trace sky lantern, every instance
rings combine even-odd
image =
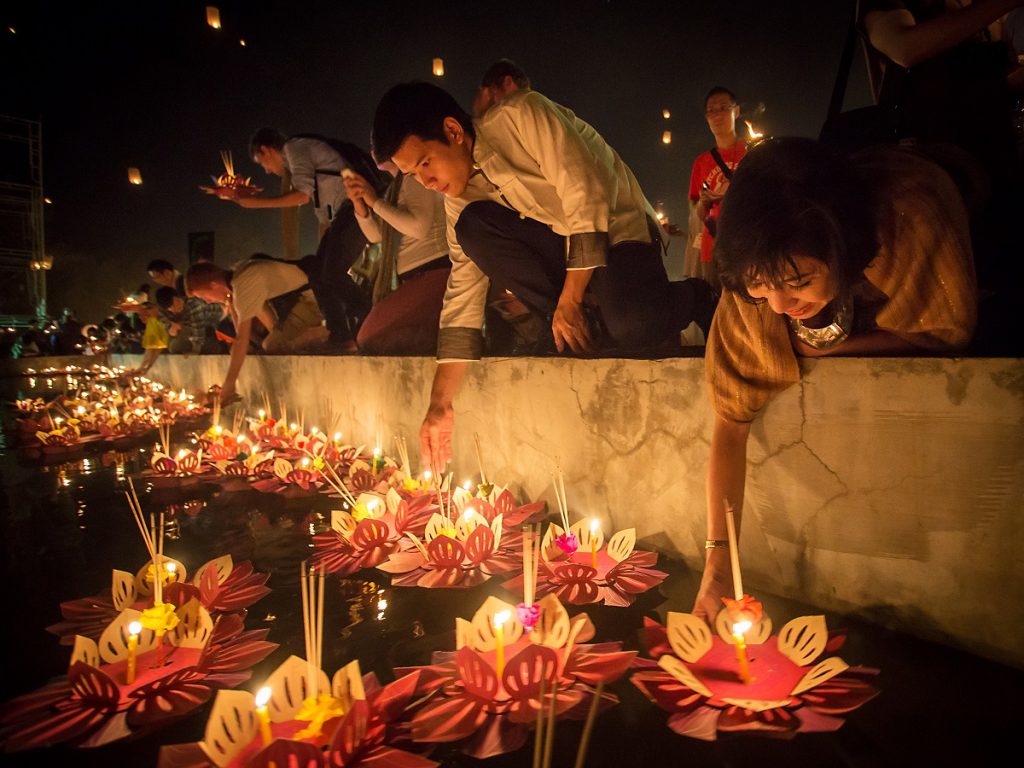
[[[662,135],[662,143],[667,145],[672,143],[672,135],[671,131],[664,131]]]
[[[435,57],[432,62],[432,71],[435,76],[440,77],[444,76],[444,65],[443,58]]]
[[[128,178],[129,182],[133,185],[140,185],[143,183],[141,173],[139,168],[135,167],[130,167],[128,170]]]
[[[215,6],[205,6],[207,24],[214,29],[221,29],[221,22],[219,8]]]
[[[662,110],[662,114],[664,119],[670,119],[671,115],[671,114],[670,110],[666,108]]]

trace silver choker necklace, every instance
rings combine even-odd
[[[797,338],[812,348],[819,350],[825,350],[830,349],[840,344],[847,339],[852,328],[853,311],[849,303],[843,302],[837,307],[833,323],[821,328],[811,328],[804,325],[799,319],[787,317],[791,328]]]

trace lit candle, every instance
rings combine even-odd
[[[596,572],[597,568],[597,559],[596,536],[599,526],[598,518],[592,518],[590,529],[591,557],[592,567]]]
[[[333,438],[336,445],[341,443],[340,442],[342,437],[342,433],[339,431],[334,434],[334,438]]]
[[[475,524],[473,519],[474,511],[471,507],[467,507],[464,512],[463,517],[466,525],[467,533],[468,534],[472,533],[475,528]]]
[[[381,456],[381,449],[378,447],[374,449],[371,470],[373,474],[377,474],[380,470],[382,461]]]
[[[510,611],[505,610],[495,614],[493,620],[495,628],[496,646],[496,663],[497,675],[499,679],[502,677],[504,666],[504,649],[503,626],[510,617]]]
[[[126,675],[126,683],[130,685],[134,683],[136,678],[136,655],[138,640],[142,627],[141,622],[134,621],[129,624],[128,629],[129,633],[127,645],[128,653]]]
[[[263,746],[268,746],[273,740],[270,723],[268,708],[268,703],[272,692],[271,688],[268,686],[260,689],[255,698],[256,709],[259,720]]]
[[[732,631],[735,643],[737,659],[739,667],[739,676],[742,682],[746,684],[751,682],[745,641],[743,636],[745,632],[749,630],[751,626],[750,621],[744,621],[733,624]]]
[[[267,412],[263,409],[258,410],[258,415],[261,422],[265,421],[266,413]]]

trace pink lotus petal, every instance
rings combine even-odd
[[[250,757],[246,763],[246,768],[319,768],[325,765],[325,757],[322,749],[314,743],[277,738]]]
[[[379,570],[389,573],[398,574],[410,572],[423,566],[425,562],[423,557],[419,550],[412,550],[410,551],[401,551],[392,553],[387,561],[377,566]]]
[[[453,567],[443,567],[433,568],[424,571],[416,583],[419,587],[430,588],[441,588],[464,587],[473,586],[467,578],[467,574],[458,566]]]
[[[539,699],[542,680],[546,690],[550,691],[557,676],[559,658],[555,651],[545,646],[530,643],[505,664],[502,680],[504,688],[510,698],[523,704],[530,700]],[[536,713],[536,707],[531,700],[532,711]]]
[[[346,766],[353,764],[353,757],[357,755],[363,745],[369,727],[370,713],[370,705],[365,701],[356,701],[347,714],[343,717],[330,742],[330,761],[335,764]]]
[[[685,714],[705,705],[706,697],[692,690],[658,667],[649,671],[638,672],[632,675],[630,681],[658,706],[668,712]]]
[[[487,717],[485,704],[473,698],[460,696],[428,703],[417,713],[410,723],[412,739],[416,741],[437,742],[449,742],[461,740],[471,735],[483,724]]]
[[[130,695],[133,701],[132,705],[128,712],[128,724],[134,728],[151,724],[167,718],[177,717],[187,713],[200,706],[208,700],[212,691],[208,684],[203,681],[202,676],[193,666],[175,672],[152,683],[133,690]]]
[[[517,723],[513,723],[504,717],[489,716],[484,726],[463,746],[462,751],[471,757],[481,760],[520,749],[526,742],[530,732],[526,726]]]
[[[499,688],[499,682],[495,671],[487,660],[478,653],[466,645],[455,653],[455,657],[457,673],[467,693],[489,703],[493,699]]]
[[[439,536],[427,544],[427,550],[431,564],[443,567],[450,567],[461,566],[466,556],[465,549],[461,542],[446,536]]]
[[[619,679],[630,667],[637,654],[637,651],[624,651],[597,653],[587,653],[578,650],[571,655],[563,674],[574,676],[583,682],[592,686],[603,680],[607,684]]]
[[[471,565],[478,566],[494,553],[494,536],[491,530],[487,527],[483,525],[478,525],[470,534],[467,539],[465,547],[465,556]]]
[[[711,707],[701,706],[689,712],[675,714],[669,717],[667,723],[670,729],[679,734],[706,741],[713,741],[717,739],[718,725],[720,711]]]

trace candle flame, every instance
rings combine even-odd
[[[592,534],[597,532],[599,526],[599,522],[597,518],[592,518],[590,525],[590,530]]]
[[[741,636],[747,632],[751,628],[752,624],[750,621],[741,621],[733,624],[732,631],[734,635]]]
[[[469,491],[471,487],[471,481],[467,479],[467,480],[464,481],[463,486],[464,490]]]
[[[467,507],[464,512],[463,515],[465,521],[468,522],[472,520],[474,513],[473,507]]]
[[[177,455],[177,459],[179,460],[183,458],[187,453],[186,449],[180,449]]]
[[[511,616],[511,612],[507,610],[503,610],[503,611],[496,613],[493,618],[494,625],[496,628],[500,628],[509,620]]]
[[[172,562],[168,562],[165,566],[166,569],[169,574],[174,574],[176,571],[176,564]]]
[[[265,418],[267,412],[263,409],[259,409],[258,414],[259,418],[261,419]]]
[[[255,703],[257,707],[264,707],[267,705],[272,694],[272,690],[268,685],[259,690],[255,697]]]
[[[432,474],[430,470],[425,470],[423,474],[424,480],[425,482],[429,482],[432,476]]]
[[[141,623],[137,621],[134,621],[128,624],[128,631],[130,635],[134,635],[136,636],[140,634],[142,627]]]
[[[337,443],[338,442],[340,441],[342,437],[342,433],[339,431],[334,434],[334,439]]]
[[[747,127],[749,136],[753,140],[759,139],[763,137],[763,133],[757,132],[750,121],[744,120]]]

